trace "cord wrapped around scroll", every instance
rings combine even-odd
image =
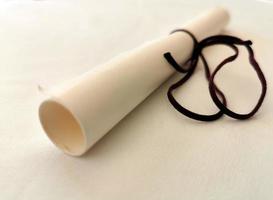
[[[191,37],[184,33],[174,33],[148,43],[121,55],[94,70],[92,70],[75,79],[70,87],[55,93],[41,104],[39,111],[40,120],[43,128],[53,143],[67,154],[77,156],[84,154],[90,148],[122,119],[164,82],[176,71],[163,56],[167,52],[171,53],[177,63],[184,63],[189,60],[194,49],[195,44]],[[199,41],[212,35],[219,34],[222,29],[226,26],[229,20],[229,14],[224,8],[215,8],[207,12],[186,24],[182,28],[190,31]]]

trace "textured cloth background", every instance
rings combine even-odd
[[[218,1],[146,0],[88,1],[43,0],[39,1],[13,0],[1,0],[0,5],[0,173],[0,199],[11,200],[54,199],[131,200],[189,199],[193,200],[224,199],[228,200],[241,199],[273,199],[273,112],[272,90],[273,66],[272,56],[273,46],[273,4],[260,1]],[[264,104],[256,117],[248,121],[236,121],[226,117],[212,123],[195,122],[177,113],[170,105],[166,97],[167,87],[180,76],[174,77],[155,92],[111,131],[84,156],[79,158],[69,157],[54,147],[42,131],[38,118],[38,105],[45,96],[37,89],[40,84],[48,93],[51,88],[80,74],[124,51],[136,47],[144,42],[166,34],[171,30],[182,25],[204,10],[216,5],[224,5],[230,9],[232,20],[225,33],[234,34],[253,41],[257,59],[265,72],[268,82],[268,94]],[[253,71],[248,64],[246,52],[242,49],[240,60],[227,66],[220,74],[217,82],[226,93],[230,107],[241,112],[247,111],[255,102],[259,94],[260,85]],[[201,64],[194,77],[175,94],[184,104],[198,112],[207,113],[215,111],[215,107],[210,100]],[[231,53],[229,49],[222,47],[211,47],[205,52],[211,66],[215,66],[220,60]]]

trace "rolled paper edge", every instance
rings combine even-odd
[[[61,102],[55,98],[51,97],[40,104],[39,109],[39,119],[41,123],[43,129],[49,139],[60,149],[65,153],[72,156],[81,156],[86,152],[88,148],[86,135],[86,131],[80,120],[73,113],[70,109]],[[57,120],[61,118],[63,120]]]

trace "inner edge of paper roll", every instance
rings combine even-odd
[[[39,111],[39,117],[43,128],[47,135],[53,143],[67,154],[77,156],[81,155],[85,152],[86,148],[86,141],[85,134],[84,130],[79,121],[72,113],[72,112],[63,105],[57,101],[52,99],[44,101],[40,106]]]

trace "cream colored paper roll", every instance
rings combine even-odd
[[[67,88],[57,92],[47,100],[42,103],[39,110],[40,121],[45,131],[54,144],[68,154],[76,156],[83,154],[141,102],[173,74],[174,70],[166,61],[162,55],[166,52],[171,52],[179,63],[185,62],[189,57],[193,48],[193,44],[192,40],[187,34],[178,32],[146,44],[129,52],[124,53],[102,66],[85,74],[77,79]],[[215,8],[195,19],[182,27],[192,32],[199,40],[210,35],[219,33],[224,28],[228,22],[229,16],[226,10],[222,8]]]

